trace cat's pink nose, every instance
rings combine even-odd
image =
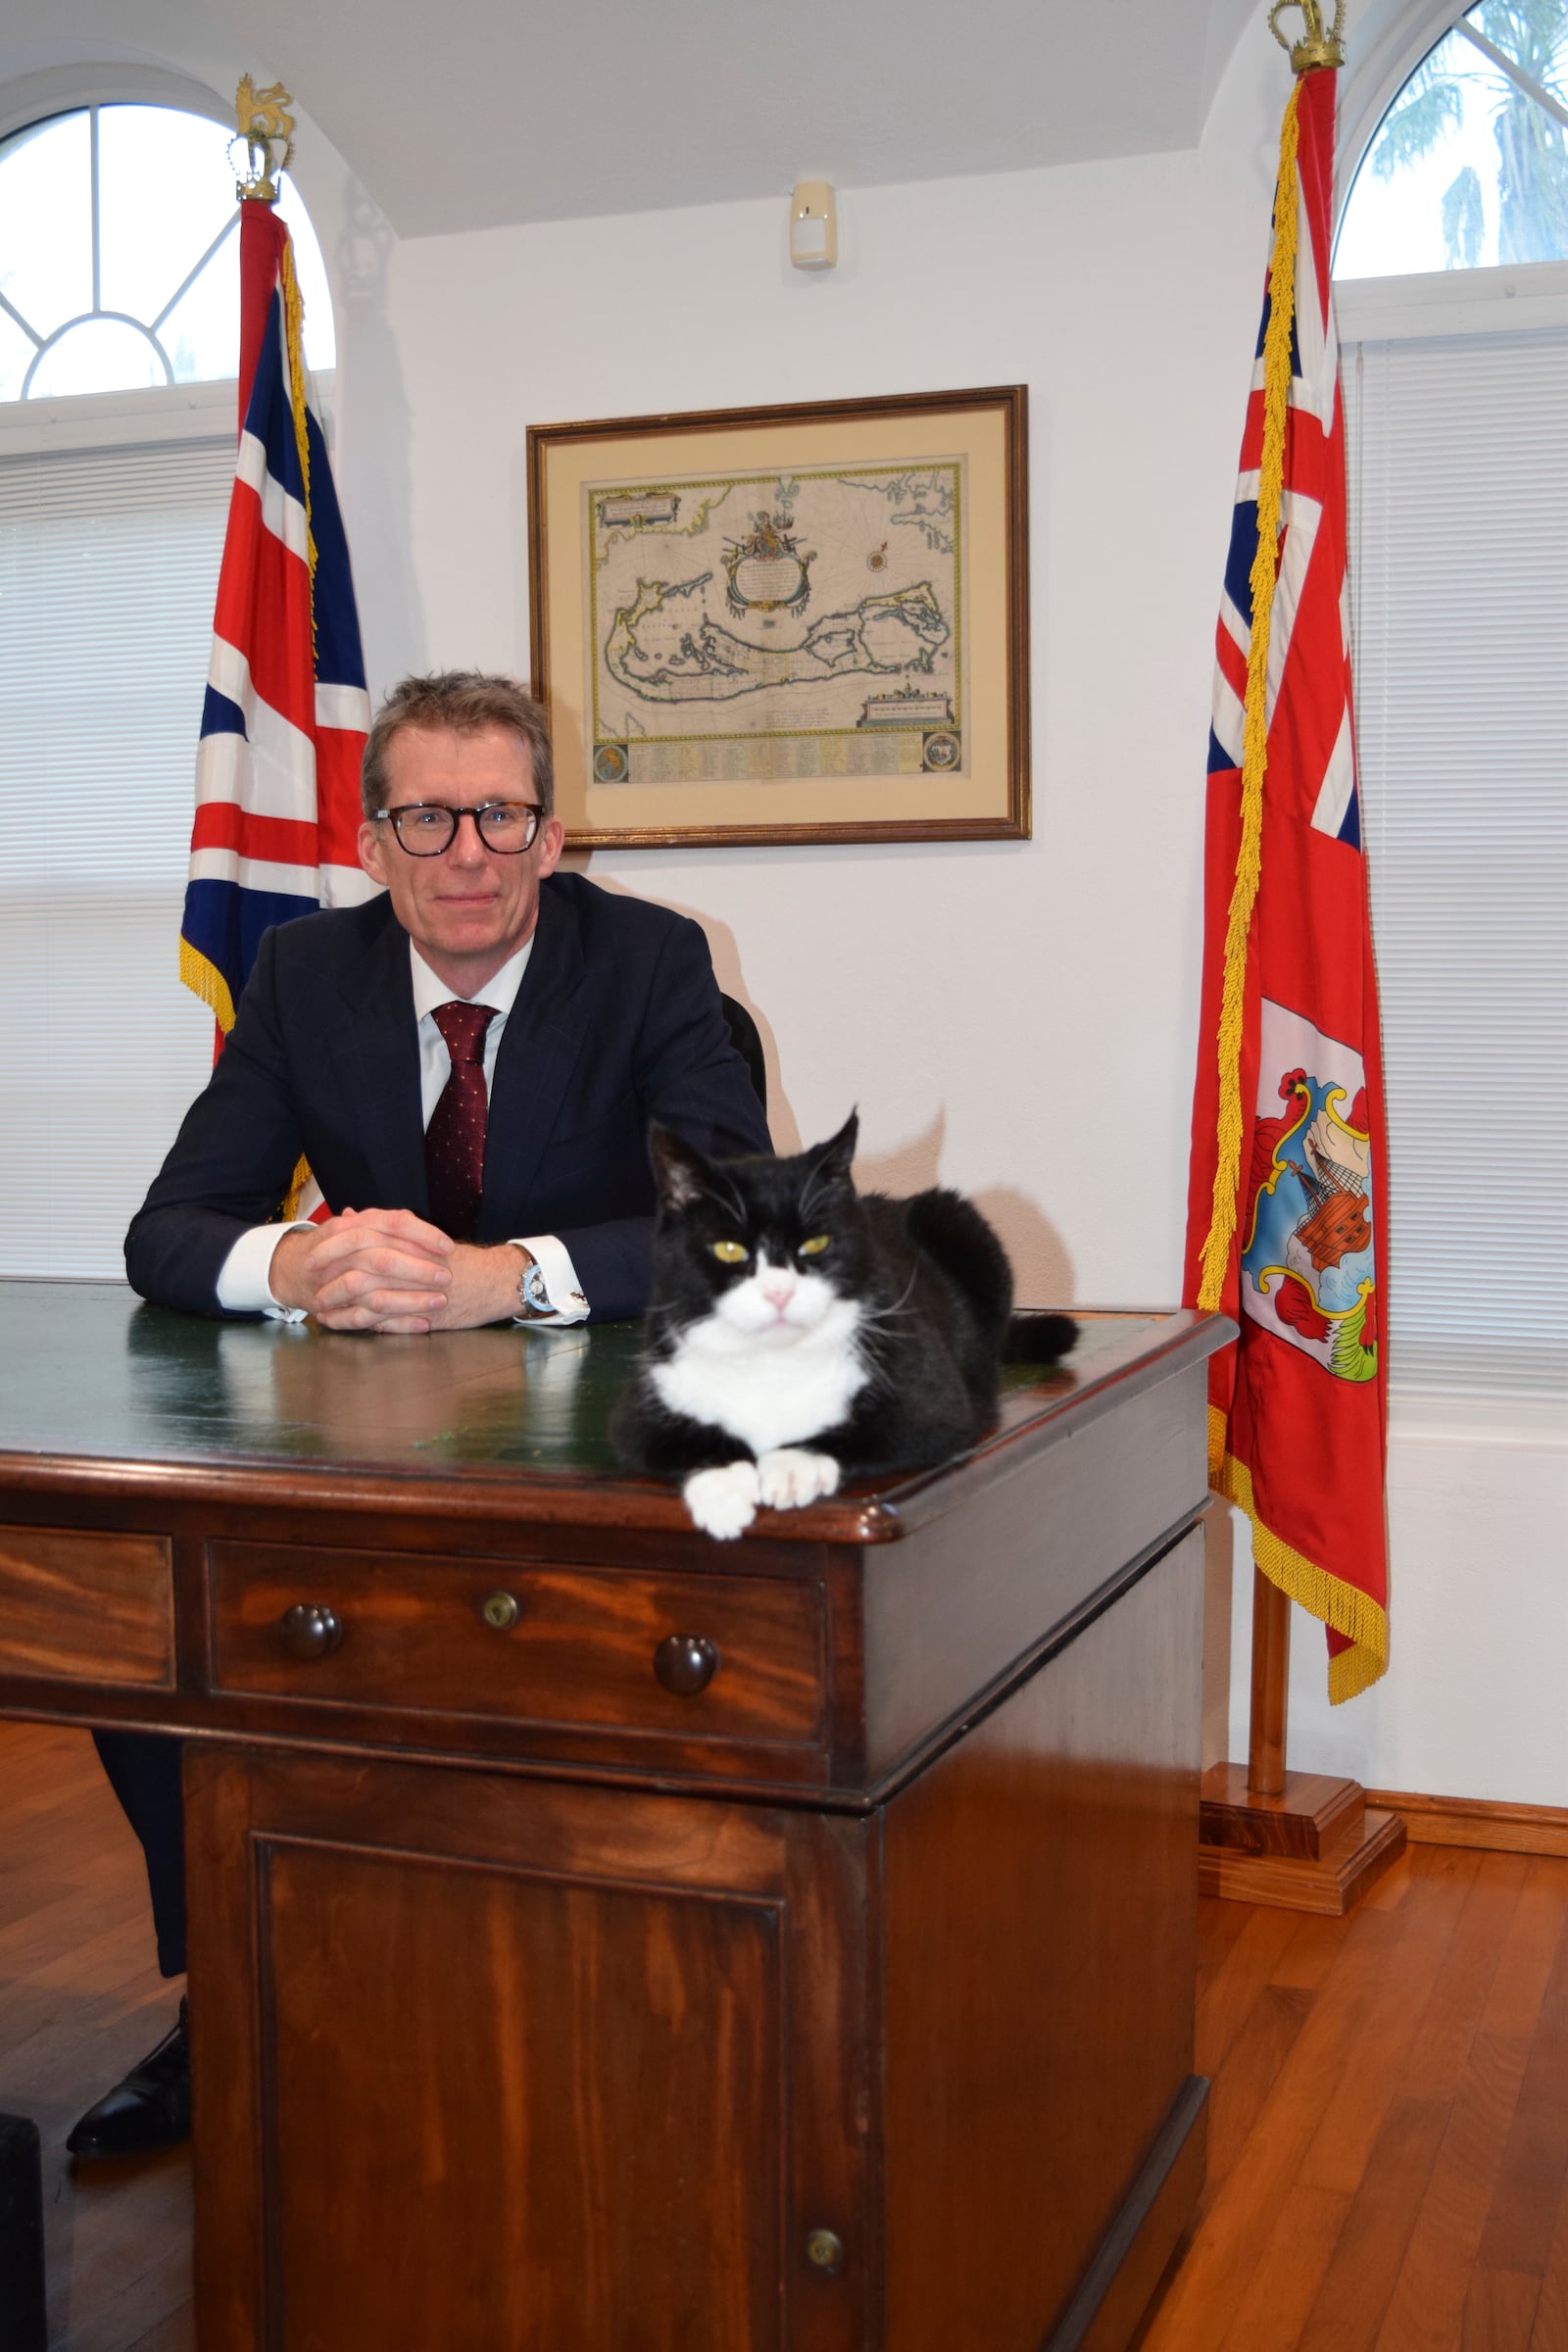
[[[796,1288],[796,1280],[793,1274],[787,1271],[771,1271],[760,1278],[760,1287],[765,1299],[781,1312],[793,1296]]]

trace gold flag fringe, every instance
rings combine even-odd
[[[278,1214],[278,1221],[287,1224],[297,1221],[300,1200],[311,1176],[309,1161],[302,1155],[298,1160],[290,1181],[290,1185]]]
[[[1240,1076],[1249,937],[1261,874],[1263,786],[1267,760],[1266,687],[1272,605],[1276,587],[1298,238],[1298,85],[1294,85],[1285,112],[1275,199],[1268,319],[1263,351],[1264,417],[1257,508],[1257,541],[1250,576],[1252,612],[1245,708],[1241,838],[1226,932],[1222,1004],[1217,1044],[1219,1099],[1210,1228],[1203,1247],[1200,1307],[1214,1312],[1221,1303],[1237,1228],[1244,1120]]]
[[[1250,1470],[1227,1450],[1227,1417],[1221,1408],[1210,1405],[1208,1415],[1209,1484],[1212,1490],[1238,1505],[1250,1518],[1254,1563],[1287,1595],[1349,1641],[1352,1645],[1329,1658],[1329,1701],[1336,1706],[1359,1694],[1382,1678],[1388,1667],[1389,1632],[1386,1611],[1359,1589],[1335,1576],[1299,1552],[1269,1529],[1258,1516]]]
[[[225,1038],[234,1026],[235,1011],[228,984],[217,967],[202,954],[182,938],[178,941],[180,981],[213,1010],[220,1029]]]

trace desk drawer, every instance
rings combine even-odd
[[[451,1714],[790,1743],[816,1740],[822,1721],[822,1599],[818,1589],[740,1576],[663,1576],[516,1563],[220,1543],[210,1546],[217,1688],[406,1713]],[[301,1656],[291,1644],[318,1644],[316,1654]]]
[[[0,1674],[114,1686],[172,1689],[175,1679],[172,1547],[167,1538],[111,1532],[0,1526]]]

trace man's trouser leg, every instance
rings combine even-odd
[[[94,1731],[93,1738],[108,1778],[144,1850],[161,1971],[166,1978],[181,1975],[186,1967],[186,1919],[181,1768],[182,1742],[173,1737],[129,1731]]]

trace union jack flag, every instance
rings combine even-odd
[[[1335,72],[1315,72],[1299,85],[1298,208],[1278,573],[1271,617],[1266,699],[1270,805],[1285,797],[1315,828],[1358,848],[1359,822],[1353,743],[1347,564],[1344,422],[1339,394],[1337,334],[1330,296],[1332,172]],[[1258,541],[1258,496],[1264,415],[1263,356],[1270,312],[1266,294],[1246,422],[1217,633],[1209,772],[1242,769],[1248,666],[1253,614],[1250,575]]]
[[[1328,1626],[1330,1698],[1348,1698],[1386,1670],[1387,1164],[1377,995],[1354,754],[1348,588],[1345,441],[1330,282],[1335,71],[1304,72],[1287,110],[1271,264],[1244,439],[1219,623],[1207,788],[1203,993],[1191,1166],[1185,1298],[1235,1317],[1241,1338],[1210,1363],[1210,1484],[1249,1512],[1257,1566]]]
[[[241,205],[240,438],[216,607],[214,639],[197,761],[196,806],[180,943],[181,977],[214,1010],[222,1041],[265,930],[301,914],[366,899],[377,888],[358,863],[360,760],[370,717],[349,558],[320,420],[302,363],[300,306],[288,229],[266,202],[251,198]]]

